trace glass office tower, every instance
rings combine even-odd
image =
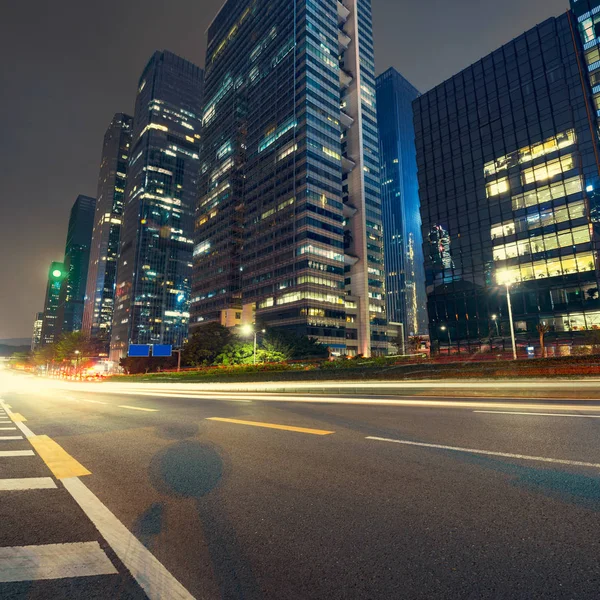
[[[403,324],[406,337],[428,333],[420,209],[418,190],[416,155],[412,103],[421,94],[395,69],[391,68],[377,78],[377,106],[381,164],[381,189],[383,216],[387,316],[389,321]]]
[[[108,354],[113,313],[120,236],[123,213],[123,205],[131,141],[133,118],[122,113],[116,113],[113,118],[105,134],[104,138],[98,183],[98,192],[90,255],[83,322],[83,332],[98,343],[99,354]]]
[[[60,330],[58,318],[58,312],[59,300],[63,283],[67,277],[68,271],[63,262],[52,262],[49,269],[47,285],[44,304],[40,345],[42,346],[53,343],[57,341]]]
[[[440,346],[476,351],[483,348],[511,346],[505,284],[509,284],[519,347],[533,346],[538,340],[537,324],[544,323],[551,328],[547,337],[551,352],[568,352],[571,345],[582,340],[585,330],[600,328],[600,303],[597,246],[598,131],[576,18],[571,12],[540,24],[417,99],[414,110],[431,338]]]
[[[38,312],[34,321],[32,338],[31,347],[31,351],[34,352],[39,349],[41,345],[44,314],[43,312]]]
[[[58,314],[57,333],[68,333],[82,330],[84,302],[87,279],[92,233],[96,203],[96,199],[79,194],[71,210],[66,241],[64,263],[68,273],[67,277],[62,287],[59,301]]]
[[[208,39],[200,196],[196,217],[192,328],[213,320],[229,326],[254,321],[262,327],[280,327],[319,339],[335,352],[348,355],[382,353],[387,350],[378,146],[370,2],[366,0],[328,0],[317,3],[310,0],[228,0],[209,28]]]
[[[124,221],[122,228],[110,351],[111,361],[126,355],[128,343],[183,345],[188,332],[192,258],[193,209],[197,198],[200,128],[200,114],[202,103],[203,71],[194,64],[169,52],[155,52],[145,69],[139,81],[125,195]]]

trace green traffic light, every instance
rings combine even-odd
[[[61,270],[55,269],[52,273],[53,276],[57,278],[61,276],[62,274]]]

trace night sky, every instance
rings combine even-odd
[[[48,266],[51,260],[62,260],[70,207],[79,193],[95,196],[103,133],[115,112],[132,113],[137,79],[150,55],[157,49],[168,49],[198,64],[204,64],[205,30],[224,0],[104,0],[97,2],[34,0],[30,2],[4,2],[0,22],[0,103],[2,128],[0,140],[0,338],[30,337],[35,312],[42,310]],[[378,73],[393,65],[420,90],[424,92],[549,16],[557,16],[567,8],[567,0],[372,0]]]

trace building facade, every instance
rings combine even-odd
[[[116,113],[113,118],[104,136],[98,184],[96,208],[92,236],[82,329],[87,336],[96,342],[100,355],[108,354],[113,313],[119,245],[123,214],[124,198],[131,141],[133,118],[122,113]]]
[[[69,273],[63,262],[52,262],[49,269],[44,305],[40,346],[54,343],[60,334],[61,328],[59,324],[58,315],[59,300],[64,281]]]
[[[377,105],[381,168],[381,194],[382,202],[386,283],[386,304],[388,321],[402,324],[406,338],[428,333],[420,209],[412,103],[420,94],[403,76],[391,67],[377,78]]]
[[[67,333],[82,330],[84,303],[94,219],[96,203],[96,199],[87,196],[79,195],[71,209],[66,242],[64,263],[68,273],[61,290],[58,311],[58,333]]]
[[[44,318],[44,312],[37,312],[33,327],[32,341],[31,346],[31,351],[34,352],[41,347],[43,322]]]
[[[262,327],[280,327],[319,339],[334,351],[349,355],[383,353],[387,350],[379,165],[371,11],[369,0],[328,0],[317,3],[310,0],[228,0],[209,28],[201,164],[200,198],[196,214],[191,327],[196,328],[210,321],[235,324],[250,318]]]
[[[155,52],[145,68],[139,81],[125,194],[124,220],[122,228],[110,348],[111,361],[126,355],[129,343],[182,345],[187,337],[191,283],[193,212],[197,197],[200,131],[200,114],[202,103],[203,71],[194,64],[169,52]]]
[[[570,12],[540,24],[417,99],[414,104],[417,155],[423,228],[430,331],[435,347],[478,351],[484,348],[510,346],[507,294],[509,288],[519,348],[533,346],[539,338],[538,324],[549,326],[547,341],[551,353],[569,352],[571,345],[585,340],[586,331],[600,328],[600,310],[597,219],[598,157],[598,132],[592,94],[576,17]]]

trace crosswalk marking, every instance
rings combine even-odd
[[[20,440],[24,439],[23,438],[22,436],[0,436],[0,441]]]
[[[35,455],[34,451],[30,450],[16,450],[14,451],[0,451],[0,457],[7,457],[28,456],[35,456]]]
[[[41,489],[52,489],[57,488],[56,484],[52,478],[48,477],[41,477],[37,478],[26,478],[4,479],[0,479],[0,491],[15,491]]]
[[[78,577],[117,574],[117,570],[97,542],[55,544],[0,548],[0,582],[11,582],[56,579],[71,577]]]
[[[0,430],[5,431],[11,430],[15,430],[18,428],[16,427],[0,427]]]

